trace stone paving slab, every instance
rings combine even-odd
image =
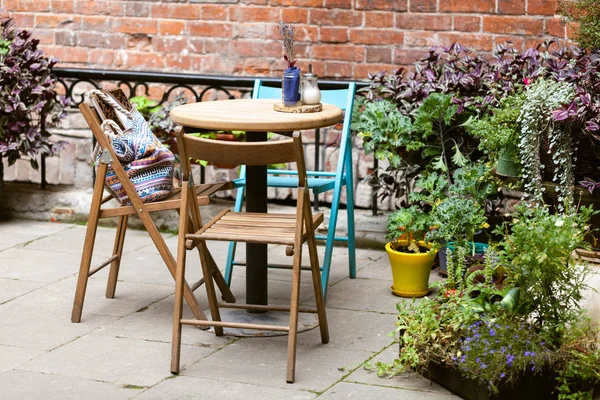
[[[454,400],[459,398],[453,395],[437,393],[413,391],[361,384],[343,382],[338,384],[319,397],[319,399],[328,400],[351,399],[361,400],[366,399],[391,400]]]
[[[335,249],[331,273],[328,309],[331,343],[323,345],[317,328],[298,334],[297,381],[293,386],[286,383],[287,337],[257,338],[216,337],[212,333],[187,326],[183,328],[182,371],[178,377],[170,374],[173,296],[174,282],[146,232],[129,230],[115,299],[105,299],[108,268],[90,278],[81,324],[71,324],[70,316],[85,229],[78,225],[23,222],[0,223],[0,351],[0,383],[2,400],[33,398],[53,399],[190,398],[307,399],[333,397],[433,399],[445,398],[446,393],[419,376],[394,378],[385,382],[363,369],[364,362],[374,355],[381,357],[389,351],[392,338],[386,335],[394,329],[396,303],[404,300],[390,295],[387,260],[383,251],[359,249],[357,253],[358,279],[348,280],[347,249],[340,247]],[[275,304],[289,304],[290,271],[271,270],[269,283],[270,301]],[[111,254],[115,228],[100,228],[98,235],[97,261]],[[238,302],[245,302],[245,270],[242,266],[235,271],[232,287]],[[194,282],[202,275],[195,252],[188,252],[188,281]],[[305,304],[314,303],[309,273],[303,273],[301,301]],[[209,245],[218,264],[224,266],[228,243],[216,242]],[[291,261],[284,254],[284,246],[270,246],[271,261]],[[168,246],[175,255],[178,237],[164,234]],[[195,292],[203,308],[208,309],[204,287]],[[184,306],[185,316],[191,314]],[[241,245],[240,258],[245,254]],[[323,246],[318,247],[322,258]]]
[[[65,229],[27,244],[23,248],[38,250],[43,250],[81,255],[86,232],[86,226],[72,225],[70,229]],[[98,253],[99,255],[110,256],[112,253],[116,231],[114,228],[109,228],[99,227],[96,235],[96,239],[94,249],[94,253]],[[124,254],[133,251],[152,243],[146,231],[140,230],[128,229],[126,233],[124,245]],[[173,236],[173,234],[167,233],[162,236],[166,238]]]
[[[398,389],[413,390],[421,392],[432,392],[450,395],[451,393],[441,386],[429,380],[418,374],[410,372],[393,377],[381,377],[377,375],[376,370],[367,369],[363,366],[344,378],[344,382],[357,383],[374,386],[381,386]],[[389,345],[382,351],[370,360],[370,365],[374,366],[376,362],[390,363],[398,357],[399,348],[397,343]]]
[[[134,339],[116,337],[100,331],[85,336],[20,366],[20,370],[34,371],[45,373],[59,373],[63,376],[96,380],[126,385],[147,387],[155,385],[167,377],[171,376],[170,369],[171,347],[170,343],[165,343]],[[216,350],[210,348],[182,345],[181,362],[182,368],[205,357]]]
[[[330,342],[325,346],[329,346],[373,352],[378,352],[389,344],[395,339],[388,334],[393,331],[395,327],[396,315],[371,312],[354,311],[331,308],[326,309],[327,318],[330,334]],[[309,345],[320,342],[320,334],[319,329],[314,329],[298,336],[298,344]],[[276,338],[287,343],[287,336]]]
[[[12,370],[0,374],[0,387],[2,387],[2,398],[9,400],[15,399],[22,400],[108,400],[124,400],[133,398],[136,394],[140,393],[140,389],[126,388],[116,384],[85,379],[69,377],[59,375],[17,370]]]
[[[0,244],[0,251],[19,245],[22,245],[32,240],[51,235],[66,229],[70,229],[73,225],[69,224],[55,224],[42,222],[22,220],[10,220],[8,221],[0,221]]]
[[[314,393],[295,389],[293,385],[288,385],[289,389],[262,386],[255,384],[248,384],[226,381],[184,376],[177,376],[172,379],[168,379],[145,391],[134,399],[139,400],[154,400],[173,399],[190,400],[218,398],[220,400],[237,400],[242,398],[246,400],[307,400],[314,399],[317,395]]]
[[[14,368],[39,356],[46,353],[44,350],[30,349],[19,347],[8,346],[0,345],[0,372],[2,372]]]
[[[16,299],[0,305],[0,344],[44,350],[51,350],[90,332],[105,324],[115,320],[112,316],[84,314],[84,318],[80,324],[71,324],[70,319],[74,286],[70,288],[68,292],[58,294],[46,288],[41,288]]]
[[[81,258],[81,254],[60,253],[60,262],[51,262],[57,259],[57,253],[52,251],[42,250],[34,250],[19,247],[0,251],[0,277],[4,278],[44,282],[54,282],[66,277],[75,275],[78,271]],[[92,265],[96,265],[104,257],[93,257],[94,261]]]
[[[264,386],[287,388],[291,386],[286,383],[287,347],[287,342],[271,338],[249,338],[234,342],[221,350],[181,371],[182,375],[224,380],[251,384],[258,382]],[[324,344],[320,340],[309,344],[299,344],[297,348],[296,371],[296,380],[293,385],[293,389],[306,389],[321,392],[340,380],[347,374],[358,367],[370,356],[369,352],[349,348],[345,349]]]
[[[327,303],[328,307],[350,310],[371,311],[383,313],[396,314],[396,304],[403,299],[393,296],[390,292],[391,280],[387,281],[357,278],[353,280],[349,279],[344,280],[329,288]]]
[[[173,316],[173,296],[170,296],[160,301],[152,304],[141,311],[132,313],[105,327],[104,328],[105,332],[117,337],[137,339],[167,343],[171,343],[172,338]],[[236,339],[235,337],[227,336],[217,337],[211,332],[190,326],[183,326],[182,344],[184,344],[219,349]],[[188,307],[184,305],[183,314],[184,318],[192,318],[192,314]],[[208,312],[208,306],[200,302],[201,306]]]
[[[3,289],[0,292],[0,304],[9,301],[26,294],[44,285],[44,283],[40,282],[25,281],[21,280],[9,279],[0,278],[0,287]]]

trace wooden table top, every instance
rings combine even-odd
[[[343,116],[342,110],[334,105],[324,104],[322,112],[312,113],[285,113],[272,110],[274,104],[282,100],[276,99],[241,99],[235,100],[209,101],[187,104],[173,108],[170,112],[170,118],[176,123],[183,126],[212,130],[224,130],[229,131],[236,130],[252,132],[287,132],[296,130],[313,129],[334,125],[342,120]]]

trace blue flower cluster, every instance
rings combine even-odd
[[[528,332],[532,329],[526,322],[512,323],[507,324],[496,321],[490,321],[480,320],[468,326],[465,330],[465,334],[460,343],[460,351],[452,360],[462,372],[470,376],[478,378],[493,385],[511,375],[520,373],[525,367],[532,371],[536,371],[536,356],[541,351],[546,351],[544,344],[535,334],[526,336],[523,332]]]

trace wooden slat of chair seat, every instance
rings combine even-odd
[[[191,240],[218,240],[227,241],[227,238],[235,238],[242,242],[257,243],[267,243],[289,245],[293,245],[296,226],[296,215],[290,214],[268,214],[246,213],[236,213],[228,210],[224,210],[214,218],[195,234],[190,234],[186,235],[186,239]],[[323,213],[318,213],[313,216],[313,226],[316,228],[323,220]]]

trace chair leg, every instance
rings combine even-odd
[[[290,306],[288,346],[287,367],[287,372],[286,383],[294,383],[295,379],[296,346],[297,339],[298,319],[299,302],[301,275],[302,249],[301,241],[297,241],[294,250],[293,275],[292,280],[292,286]]]
[[[328,229],[326,240],[325,252],[322,267],[322,277],[321,281],[322,285],[322,291],[324,298],[326,298],[328,286],[333,250],[339,209],[339,192],[336,191],[332,200]]]
[[[324,295],[321,290],[321,274],[319,268],[319,263],[316,242],[313,235],[307,234],[307,240],[310,262],[312,278],[318,317],[322,343],[325,344],[329,342],[329,334],[325,306]]]
[[[88,223],[85,237],[76,290],[72,312],[71,320],[74,324],[80,322],[87,285],[96,235],[103,191],[105,178],[107,170],[107,164],[101,163],[98,168],[90,210]]]
[[[117,259],[112,262],[111,264],[105,297],[110,298],[114,298],[115,294],[118,276],[122,256],[124,241],[127,227],[128,215],[120,216],[119,219],[115,241],[113,251],[113,255],[117,255]]]
[[[235,261],[235,257],[237,246],[237,242],[230,242],[229,245],[226,264],[225,276],[225,280],[228,286],[231,286],[232,274]],[[243,202],[245,187],[240,187],[237,189],[236,202],[235,200],[234,212],[241,212]],[[245,170],[240,173],[245,174]]]
[[[213,321],[221,321],[219,309],[217,303],[216,293],[215,291],[214,282],[212,278],[213,274],[211,263],[209,259],[211,257],[205,242],[204,241],[200,243],[200,252],[202,269],[205,278],[204,283],[206,289],[209,306],[211,313],[211,317]],[[223,327],[215,326],[214,328],[216,336],[223,336]]]
[[[346,154],[345,166],[346,174],[346,185],[347,219],[348,254],[349,260],[349,277],[352,279],[356,278],[356,250],[355,243],[354,204],[353,168],[352,161],[352,151],[351,140],[349,136],[349,141],[348,150]]]
[[[183,302],[183,296],[185,276],[186,255],[185,240],[185,235],[187,231],[188,217],[188,211],[187,202],[183,202],[180,211],[178,241],[177,260],[175,278],[175,288],[174,303],[173,322],[172,345],[171,370],[172,374],[179,374],[180,365],[181,339],[182,323],[181,325]],[[182,184],[182,192],[181,196],[187,196],[188,190],[187,185]]]

